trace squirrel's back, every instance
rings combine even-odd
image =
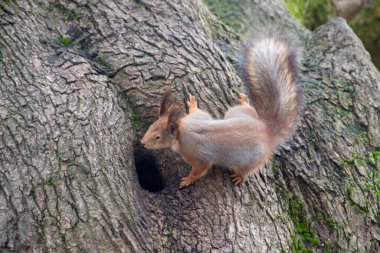
[[[275,146],[281,145],[290,135],[293,128],[297,121],[298,116],[300,112],[300,102],[301,93],[297,86],[298,50],[285,35],[276,34],[275,32],[266,32],[250,39],[243,50],[240,69],[241,74],[247,88],[250,100],[257,112],[260,119],[266,123],[268,131],[272,135]]]

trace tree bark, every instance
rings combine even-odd
[[[232,184],[227,171],[216,167],[202,179],[186,189],[178,190],[179,181],[191,169],[174,153],[164,150],[149,152],[141,148],[139,141],[147,128],[156,118],[164,85],[175,89],[178,100],[184,102],[189,93],[196,95],[200,107],[219,118],[229,106],[237,103],[237,95],[243,88],[234,68],[239,41],[249,29],[236,33],[214,15],[199,1],[96,1],[76,0],[44,1],[0,1],[0,252],[312,252],[380,252],[380,190],[379,186],[380,160],[378,151],[380,146],[380,76],[358,38],[342,19],[334,19],[311,33],[292,19],[280,1],[242,1],[242,22],[252,22],[253,31],[262,24],[281,23],[303,42],[304,50],[300,79],[305,92],[305,112],[294,138],[278,152],[270,164],[238,188]]]

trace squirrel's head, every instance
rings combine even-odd
[[[172,97],[172,93],[170,89],[165,89],[165,93],[162,100],[160,110],[159,117],[149,128],[141,141],[145,148],[150,149],[159,149],[171,147],[177,141],[179,132],[178,131],[178,127],[179,121],[184,115],[183,109],[176,100]]]

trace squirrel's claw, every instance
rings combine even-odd
[[[189,176],[188,177],[182,178],[182,182],[180,183],[179,188],[181,189],[188,186],[192,184],[193,182],[192,178]]]
[[[244,178],[241,176],[236,174],[232,174],[234,175],[231,175],[232,181],[235,185],[239,185],[243,183],[244,182]]]

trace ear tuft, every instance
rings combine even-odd
[[[164,93],[165,92],[161,102],[160,111],[160,116],[164,115],[168,113],[169,109],[171,106],[175,101],[173,98],[172,93],[172,91],[170,87],[165,87]]]

